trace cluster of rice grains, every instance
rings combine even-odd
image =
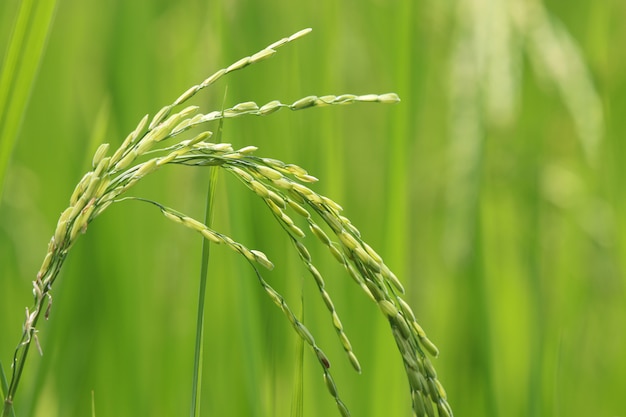
[[[219,166],[236,177],[262,199],[293,243],[302,261],[313,278],[332,319],[333,325],[352,366],[360,373],[360,366],[321,275],[302,241],[305,233],[290,216],[295,214],[304,218],[310,231],[345,269],[367,296],[375,302],[388,320],[405,366],[416,416],[451,416],[452,412],[446,400],[445,393],[426,354],[437,356],[437,349],[426,336],[408,305],[400,296],[404,291],[402,285],[376,252],[361,239],[359,231],[341,213],[342,209],[338,204],[304,185],[318,180],[298,166],[252,155],[256,148],[251,146],[234,151],[230,144],[206,142],[213,133],[206,131],[188,140],[181,140],[167,147],[158,147],[162,142],[177,138],[181,133],[214,120],[249,115],[267,115],[283,108],[297,110],[319,106],[365,102],[395,103],[400,99],[394,94],[373,95],[309,96],[288,105],[274,100],[260,107],[254,102],[241,103],[229,109],[202,114],[196,106],[189,106],[177,112],[173,110],[226,74],[272,56],[277,48],[310,32],[306,29],[272,44],[258,53],[240,60],[187,90],[173,103],[160,110],[149,124],[147,115],[114,153],[108,157],[109,144],[102,144],[93,158],[93,170],[86,174],[76,188],[70,200],[70,206],[62,213],[42,266],[34,283],[35,302],[32,312],[28,310],[21,342],[15,354],[10,394],[15,392],[28,347],[36,335],[35,326],[46,300],[51,301],[50,290],[68,251],[80,234],[85,232],[89,223],[113,203],[129,199],[141,200],[156,205],[168,219],[194,230],[213,243],[224,245],[242,255],[250,262],[265,292],[284,313],[297,333],[314,350],[322,369],[325,382],[343,417],[351,415],[340,397],[330,371],[330,363],[310,332],[291,310],[284,298],[263,279],[257,265],[270,269],[274,266],[264,253],[250,249],[193,218],[152,201],[121,196],[140,179],[167,164],[181,164],[197,166]],[[323,228],[313,218],[323,221]]]
[[[332,318],[332,322],[353,367],[360,373],[360,366],[329,294],[325,289],[324,279],[313,264],[308,250],[300,240],[305,234],[288,214],[292,212],[305,218],[310,230],[346,270],[367,296],[376,303],[389,322],[395,339],[403,359],[411,390],[415,416],[435,416],[435,407],[440,417],[452,415],[444,390],[426,353],[437,357],[438,351],[417,322],[411,308],[399,295],[405,292],[402,284],[373,249],[361,239],[359,232],[341,212],[342,208],[334,201],[315,192],[303,184],[317,180],[300,167],[272,159],[249,156],[246,148],[244,153],[235,152],[236,156],[221,165],[236,176],[264,201],[290,238],[298,252],[301,259],[315,281],[324,302]],[[350,415],[340,398],[329,370],[329,361],[317,345],[312,335],[289,309],[283,297],[265,282],[258,273],[262,286],[278,307],[282,309],[301,338],[313,348],[323,369],[325,381],[343,416]],[[252,255],[245,254],[248,259],[257,261],[265,266],[272,266],[265,257],[251,251]],[[324,222],[337,240],[332,239],[313,219],[313,213]]]

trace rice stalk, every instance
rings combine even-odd
[[[191,417],[195,417],[199,416],[200,410],[200,399],[202,375],[202,368],[204,324],[204,311],[208,273],[208,268],[210,257],[210,240],[203,238],[202,243],[201,269],[200,278],[199,293],[197,314],[196,339],[194,354],[193,376],[192,383],[192,395],[190,411]],[[217,184],[217,177],[218,173],[217,168],[213,167],[210,169],[209,182],[207,193],[207,198],[204,223],[207,227],[211,227],[215,203],[215,191]],[[216,135],[219,143],[221,141],[221,137],[223,125],[223,118],[220,122]]]
[[[0,393],[2,397],[3,398],[1,398],[3,402],[7,396],[8,390],[8,384],[2,363],[0,360]],[[15,417],[15,414],[13,409],[11,409],[10,415],[11,417]]]
[[[14,354],[12,378],[6,393],[3,417],[10,415],[14,398],[29,350],[33,342],[39,347],[37,336],[37,323],[42,314],[47,319],[52,303],[52,287],[71,248],[93,220],[113,204],[129,201],[144,202],[157,208],[168,219],[202,235],[209,242],[222,245],[244,257],[253,270],[262,288],[275,305],[281,310],[302,342],[309,346],[318,360],[327,389],[343,417],[349,416],[350,412],[341,398],[330,369],[330,360],[302,321],[296,316],[284,297],[265,280],[258,266],[271,270],[275,265],[262,251],[250,248],[211,227],[210,221],[203,222],[155,201],[124,195],[141,179],[165,166],[174,164],[222,169],[234,176],[264,202],[289,239],[315,283],[329,314],[332,325],[352,366],[359,373],[361,368],[324,280],[303,241],[306,234],[297,222],[306,222],[308,228],[344,268],[365,295],[375,302],[389,323],[405,367],[415,416],[432,416],[435,408],[441,416],[452,415],[446,396],[428,356],[437,356],[438,352],[417,322],[411,309],[401,296],[404,291],[402,284],[371,246],[364,242],[358,229],[342,214],[342,207],[328,197],[318,194],[306,185],[318,180],[300,166],[273,159],[254,156],[255,146],[249,146],[236,150],[229,143],[211,143],[212,131],[202,131],[190,139],[176,141],[182,133],[212,121],[248,115],[266,116],[284,108],[299,110],[316,107],[364,102],[395,103],[400,100],[395,93],[384,94],[307,96],[287,105],[275,99],[260,107],[255,102],[244,102],[224,110],[201,113],[195,105],[176,110],[202,89],[212,84],[224,75],[273,56],[278,48],[310,32],[305,29],[221,70],[186,91],[171,104],[160,109],[152,119],[147,114],[114,152],[108,144],[102,144],[96,151],[92,161],[92,170],[85,174],[72,193],[68,208],[61,214],[41,267],[33,283],[34,304],[26,313],[22,336]],[[329,237],[320,224],[331,231]],[[163,145],[166,141],[175,142],[168,146]]]
[[[303,389],[304,385],[304,343],[302,339],[300,339],[297,344],[296,362],[294,380],[294,389],[293,393],[291,411],[290,413],[291,417],[302,417],[304,413]],[[301,295],[301,321],[304,322],[304,293],[302,290]]]
[[[6,396],[6,394],[8,390],[8,384],[6,378],[6,377],[3,366],[1,360],[0,362],[0,394],[2,395],[2,399],[3,401]]]

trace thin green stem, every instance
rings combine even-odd
[[[65,259],[65,255],[61,255],[55,262],[52,268],[46,275],[49,278],[44,278],[48,284],[42,286],[44,289],[36,298],[34,306],[26,320],[20,341],[15,351],[12,363],[12,374],[4,402],[2,417],[15,417],[13,403],[31,345],[34,340],[36,343],[36,326],[44,307],[46,301],[50,302],[48,291],[60,271]],[[47,318],[47,311],[45,314]]]
[[[303,395],[304,373],[304,340],[300,338],[297,345],[296,364],[296,372],[294,380],[294,388],[291,411],[291,417],[303,417]],[[304,324],[304,287],[302,287],[301,296],[301,308],[300,321]]]
[[[191,417],[198,417],[200,409],[199,401],[201,392],[202,370],[204,315],[204,311],[208,270],[210,255],[210,243],[207,239],[203,239],[202,248],[202,255],[197,315],[196,338],[194,356],[191,409],[190,413]],[[218,170],[217,167],[211,167],[209,184],[207,192],[207,198],[205,214],[205,226],[211,227],[213,218],[215,190],[217,185]],[[216,142],[219,143],[221,139],[223,123],[223,119],[220,119],[220,123],[216,135]]]
[[[8,394],[8,384],[6,379],[6,375],[2,366],[0,362],[0,380],[2,391],[3,410],[2,417],[15,417],[15,413],[12,404],[12,400],[9,399]]]
[[[4,401],[6,394],[8,390],[8,385],[4,371],[1,361],[0,362],[0,385],[2,396],[2,401]]]
[[[203,239],[202,248],[202,255],[200,281],[197,316],[196,337],[194,357],[193,382],[192,387],[191,417],[195,417],[199,416],[199,402],[201,386],[202,364],[203,340],[204,316],[204,310],[209,259],[210,259],[210,243],[207,239]],[[217,174],[217,168],[211,167],[210,180],[207,193],[207,202],[205,216],[205,224],[210,227],[211,224],[213,207],[214,205],[214,193]]]
[[[35,336],[35,327],[38,320],[41,309],[39,309],[37,314],[32,322],[32,330],[25,330],[23,337],[20,343],[21,348],[16,350],[13,362],[13,372],[11,381],[4,404],[3,417],[14,416],[13,401],[19,383],[32,341]]]

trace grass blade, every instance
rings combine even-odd
[[[208,266],[210,258],[210,243],[207,239],[203,239],[202,248],[201,270],[200,281],[196,334],[196,339],[194,357],[191,410],[191,417],[199,417],[200,413],[200,405],[199,403],[201,391],[202,371],[203,334],[204,324],[204,310],[208,270]],[[211,228],[214,208],[214,198],[218,175],[218,168],[213,166],[210,170],[210,178],[207,193],[207,200],[205,214],[205,225]],[[219,123],[218,129],[215,136],[216,143],[220,143],[222,134],[223,122],[223,117]]]
[[[0,200],[1,200],[5,175],[15,143],[40,62],[44,52],[48,35],[53,19],[56,6],[56,0],[26,0],[20,2],[19,10],[7,49],[3,65],[0,71]]]
[[[0,363],[0,389],[2,396],[1,400],[3,405],[6,397],[8,394],[8,384],[4,370],[1,361]],[[6,406],[3,412],[3,416],[15,417],[15,413],[14,409],[11,405],[7,410]]]
[[[2,397],[3,402],[6,397],[6,395],[8,391],[8,385],[4,371],[1,361],[0,364],[0,385]]]

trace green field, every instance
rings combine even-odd
[[[214,72],[306,27],[314,32],[284,47],[271,59],[230,74],[192,99],[206,112],[248,101],[290,103],[308,95],[398,93],[400,104],[361,103],[224,120],[222,139],[237,148],[257,146],[255,154],[297,164],[321,180],[310,188],[333,199],[404,284],[408,303],[440,353],[433,361],[455,416],[626,416],[626,191],[626,149],[623,120],[626,110],[626,3],[622,1],[472,0],[163,1],[4,0],[0,4],[0,358],[6,374],[22,331],[25,307],[32,305],[32,285],[59,217],[102,141],[116,149],[146,113],[153,114]],[[37,324],[42,357],[32,348],[15,401],[16,417],[189,416],[202,240],[197,234],[168,221],[152,206],[129,201],[111,206],[73,246],[54,289],[50,318]],[[221,245],[211,248],[205,316],[201,416],[339,416],[314,354],[301,344],[289,323],[264,292],[247,263]],[[328,355],[341,396],[355,417],[411,416],[411,400],[401,358],[384,316],[313,236],[305,238],[362,366],[361,375],[351,369],[317,288],[280,227],[259,199],[230,175],[218,173],[213,227],[251,248],[264,251],[276,266],[265,278],[282,293]],[[128,195],[149,198],[203,220],[210,174],[209,168],[179,166],[166,168],[144,179]]]

